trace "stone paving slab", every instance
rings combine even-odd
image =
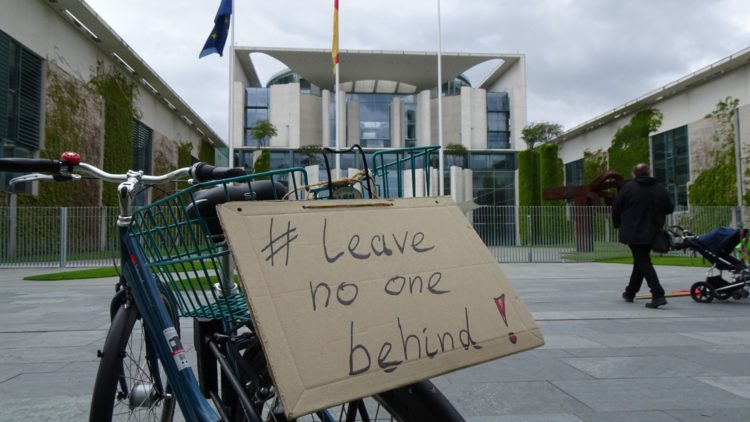
[[[547,343],[541,348],[438,377],[433,381],[471,422],[594,422],[647,421],[651,422],[750,421],[750,299],[698,304],[688,297],[669,298],[669,304],[657,310],[645,309],[643,300],[625,304],[620,297],[631,270],[628,265],[573,263],[565,264],[505,264],[501,266],[534,315]],[[91,390],[98,363],[96,352],[101,347],[108,328],[108,308],[115,279],[56,282],[21,282],[22,276],[57,270],[0,270],[0,421],[81,421],[87,418]],[[704,268],[656,267],[665,290],[684,289],[705,276]],[[192,347],[191,321],[183,321],[184,344]]]
[[[750,400],[746,399],[735,394],[727,394],[726,390],[711,386],[694,378],[686,377],[663,378],[613,379],[600,379],[585,381],[550,381],[557,387],[595,411],[605,412],[641,410],[684,409],[707,408],[711,409],[737,407],[750,407]]]

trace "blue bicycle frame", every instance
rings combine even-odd
[[[153,276],[146,265],[147,260],[139,244],[129,236],[127,227],[119,227],[121,250],[121,259],[124,278],[135,302],[153,346],[163,366],[184,417],[189,422],[220,421],[220,417],[201,393],[198,383],[166,306],[162,299]]]

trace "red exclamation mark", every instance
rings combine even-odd
[[[494,298],[496,305],[505,325],[508,327],[507,317],[506,313],[505,294],[502,294],[498,297]],[[509,332],[508,337],[512,344],[516,344],[517,340],[517,336],[513,332]]]

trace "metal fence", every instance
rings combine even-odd
[[[499,262],[558,262],[591,261],[607,257],[629,256],[627,248],[618,242],[617,230],[612,226],[610,207],[541,206],[537,207],[481,206],[467,215],[479,235]],[[118,256],[115,222],[118,208],[96,207],[49,208],[45,207],[0,207],[0,268],[37,267],[78,267],[109,266]],[[691,207],[676,212],[669,217],[668,224],[682,226],[697,234],[708,232],[719,226],[739,227],[741,221],[739,207]]]
[[[576,206],[483,206],[473,211],[470,217],[477,232],[499,262],[560,262],[593,261],[599,259],[626,256],[631,255],[627,247],[618,241],[618,232],[612,224],[611,207],[577,207]],[[678,225],[697,234],[705,233],[721,226],[740,227],[740,209],[736,207],[691,207],[677,210],[668,217],[667,225]],[[675,255],[683,252],[670,252]]]
[[[118,212],[117,207],[0,207],[0,267],[8,268],[15,267],[86,267],[111,265],[115,257],[119,258],[115,223]]]

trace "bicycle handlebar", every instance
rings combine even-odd
[[[10,172],[29,173],[38,172],[59,173],[62,167],[62,163],[60,160],[40,159],[16,158],[2,158],[0,161],[0,172]]]
[[[202,182],[241,176],[245,175],[244,169],[240,168],[218,167],[206,163],[200,162],[194,165],[190,170],[190,173],[197,181]]]
[[[80,157],[75,153],[65,152],[60,160],[17,158],[0,158],[0,172],[29,173],[43,173],[60,174],[64,171],[68,173],[75,171],[87,174],[104,181],[116,183],[127,181],[133,174],[111,174],[95,166],[80,162]],[[181,168],[161,176],[143,175],[139,177],[140,181],[146,183],[163,183],[171,181],[187,176],[193,177],[197,182],[203,182],[245,175],[244,169],[238,168],[219,167],[200,162],[190,167]]]

